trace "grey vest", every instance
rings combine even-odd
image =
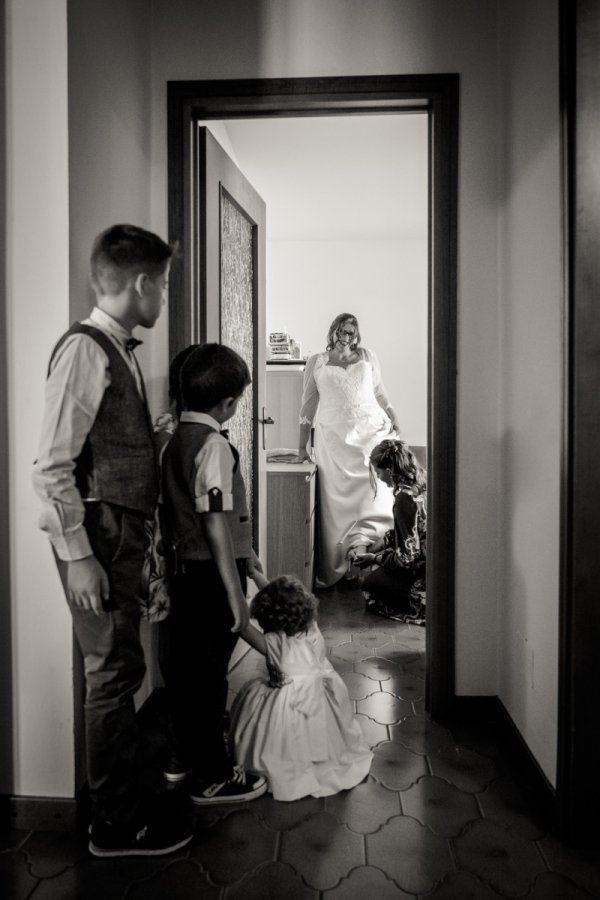
[[[213,558],[202,529],[201,516],[195,509],[194,494],[194,485],[196,473],[195,458],[209,436],[216,431],[205,423],[181,422],[165,449],[162,459],[162,495],[168,542],[178,560],[207,560]],[[232,460],[233,476],[232,488],[233,498],[233,509],[225,512],[222,507],[222,498],[218,490],[209,496],[210,511],[222,513],[226,518],[231,536],[236,559],[250,558],[252,548],[252,534],[251,523],[248,513],[244,481],[240,470],[238,453],[230,443],[233,456]]]
[[[75,464],[76,485],[83,499],[103,501],[150,515],[155,507],[158,489],[157,469],[152,426],[146,401],[140,395],[132,372],[111,339],[99,329],[92,326],[75,323],[58,342],[51,357],[49,371],[56,353],[67,338],[73,334],[84,334],[94,339],[109,358],[110,383],[105,392],[95,420]]]

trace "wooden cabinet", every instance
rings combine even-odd
[[[299,414],[303,390],[304,368],[304,362],[293,364],[267,365],[266,380],[266,412],[274,420],[274,424],[265,427],[265,445],[267,450],[283,448],[296,449],[298,445],[299,429]]]
[[[284,574],[295,574],[308,589],[312,590],[314,574],[315,518],[316,490],[316,466],[312,464],[269,464],[267,466],[267,571],[269,579]]]

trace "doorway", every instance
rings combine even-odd
[[[193,333],[192,320],[201,318],[193,282],[193,218],[189,202],[192,191],[191,162],[193,155],[193,137],[199,121],[283,117],[426,113],[429,137],[429,224],[428,373],[429,395],[427,431],[430,526],[428,532],[427,707],[433,717],[441,720],[450,716],[454,697],[454,562],[456,303],[456,223],[458,76],[391,76],[383,77],[169,83],[169,237],[182,243],[184,260],[172,270],[170,298],[170,353],[175,353],[186,342],[203,338],[198,332]]]

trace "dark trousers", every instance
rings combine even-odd
[[[96,818],[126,825],[134,819],[140,800],[140,739],[133,699],[142,682],[145,672],[145,663],[139,635],[140,613],[139,593],[143,559],[147,543],[143,514],[102,502],[86,503],[85,526],[94,554],[107,573],[110,586],[110,599],[104,602],[105,613],[98,617],[92,612],[71,606],[74,630],[83,657],[86,686],[85,711],[87,776],[88,784]],[[59,560],[58,567],[64,585],[67,566]]]
[[[227,669],[238,635],[231,632],[233,618],[223,583],[215,563],[211,561],[183,561],[171,583],[171,610],[168,620],[169,633],[167,675],[166,681],[175,751],[182,761],[191,767],[195,776],[202,782],[224,781],[232,774],[232,765],[224,743],[223,724],[227,700]],[[246,590],[245,561],[237,562],[242,590]]]

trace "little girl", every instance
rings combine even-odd
[[[284,575],[270,582],[254,596],[251,606],[251,614],[265,631],[264,635],[251,625],[241,633],[244,639],[266,657],[272,680],[258,678],[246,683],[232,705],[230,733],[238,762],[247,769],[267,776],[274,800],[290,801],[309,795],[321,798],[355,786],[365,778],[370,768],[372,753],[363,740],[359,724],[353,713],[346,687],[327,659],[325,644],[315,620],[318,600],[295,577]]]
[[[376,446],[369,455],[373,486],[376,491],[375,476],[392,488],[394,495],[393,517],[394,529],[387,532],[382,540],[370,546],[369,551],[357,557],[353,564],[358,567],[374,566],[373,570],[360,581],[369,611],[395,620],[417,624],[425,624],[426,587],[425,576],[427,506],[426,497],[426,473],[407,444],[400,439],[386,439]]]

